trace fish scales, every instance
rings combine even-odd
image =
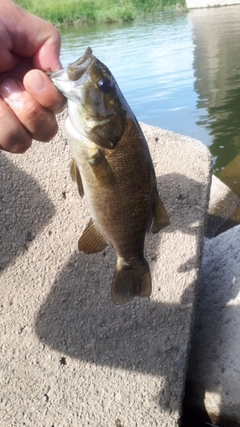
[[[127,252],[129,257],[134,256],[143,257],[143,248],[144,238],[151,216],[151,199],[153,199],[152,188],[153,177],[148,164],[149,158],[147,147],[145,151],[139,151],[139,134],[133,122],[129,118],[129,121],[123,136],[116,146],[115,150],[103,150],[103,154],[104,158],[99,165],[93,168],[83,156],[79,158],[75,159],[79,167],[83,181],[83,185],[88,207],[92,218],[99,230],[113,245],[118,255],[125,258]],[[136,215],[139,221],[134,220]],[[128,142],[131,141],[130,148]],[[128,172],[126,175],[126,168]]]
[[[114,78],[108,68],[97,59],[89,47],[82,57],[64,70],[52,74],[51,78],[56,85],[68,98],[68,117],[66,121],[66,129],[73,158],[71,165],[71,176],[77,183],[81,197],[85,196],[91,218],[78,243],[79,250],[88,253],[98,252],[104,249],[108,243],[112,244],[117,255],[117,261],[113,278],[111,293],[113,301],[117,304],[126,303],[136,296],[149,297],[152,289],[150,272],[148,264],[144,256],[144,243],[146,233],[152,224],[151,231],[155,233],[169,224],[169,218],[157,192],[155,174],[147,143],[136,119],[121,92]]]

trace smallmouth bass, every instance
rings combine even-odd
[[[102,251],[110,242],[113,246],[117,255],[117,261],[112,283],[111,294],[113,302],[117,304],[126,303],[136,296],[143,297],[149,297],[152,289],[149,265],[144,257],[144,246],[145,236],[150,227],[152,232],[156,233],[169,224],[169,218],[157,191],[155,174],[152,161],[146,140],[136,119],[121,92],[116,81],[108,68],[93,55],[91,48],[87,49],[82,57],[62,70],[51,74],[50,77],[58,89],[68,98],[68,116],[65,123],[66,130],[73,158],[70,167],[71,178],[77,183],[79,193],[81,197],[85,196],[91,218],[78,243],[79,251],[89,254]]]

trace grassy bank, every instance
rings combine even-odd
[[[43,18],[55,24],[64,23],[71,23],[75,21],[90,22],[106,22],[129,21],[133,20],[139,16],[148,13],[152,13],[176,8],[180,9],[185,7],[185,0],[119,0],[119,3],[114,0],[31,0],[15,0],[15,2],[30,12]]]

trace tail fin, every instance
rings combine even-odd
[[[134,263],[135,262],[128,263],[121,258],[118,258],[113,279],[111,291],[111,295],[112,299],[115,304],[123,304],[128,302],[132,299],[137,296],[142,297],[149,297],[152,291],[151,278],[149,266],[147,262],[144,258],[140,261],[138,260]]]

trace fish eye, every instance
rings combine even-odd
[[[112,91],[112,87],[111,80],[107,78],[102,78],[102,79],[98,81],[98,87],[102,93],[107,94],[111,92]]]

